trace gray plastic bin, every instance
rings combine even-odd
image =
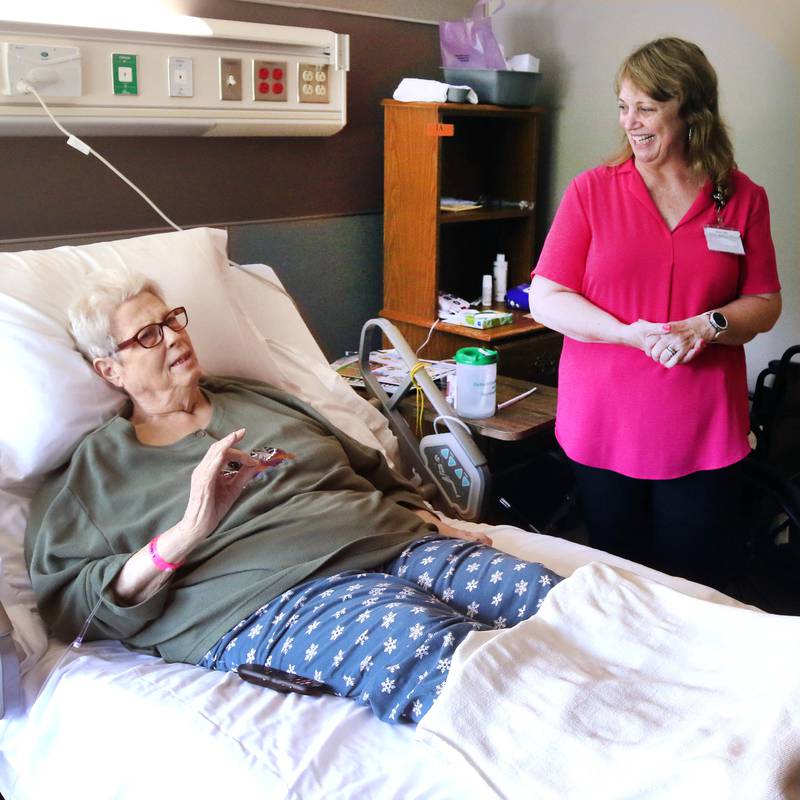
[[[500,70],[443,68],[445,83],[459,85],[467,85],[474,89],[478,97],[478,102],[512,106],[529,106],[535,104],[542,73]]]

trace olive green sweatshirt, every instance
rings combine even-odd
[[[49,480],[35,497],[26,535],[26,556],[42,616],[59,638],[74,639],[100,597],[101,602],[89,632],[90,638],[115,638],[134,648],[161,655],[165,660],[197,663],[224,633],[259,607],[304,580],[352,569],[365,570],[380,566],[433,528],[409,509],[426,507],[411,485],[394,475],[380,454],[350,438],[301,401],[264,384],[224,378],[204,378],[200,384],[213,406],[209,426],[170,445],[155,447],[140,444],[126,415],[116,417],[84,439],[63,471]],[[238,447],[243,450],[278,448],[292,455],[251,481],[215,531],[195,549],[162,589],[140,604],[119,605],[110,587],[128,558],[152,538],[179,522],[187,506],[191,473],[212,442],[243,426],[248,431]]]

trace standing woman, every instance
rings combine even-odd
[[[620,125],[626,138],[621,152],[606,164],[576,176],[566,191],[536,267],[529,296],[534,318],[566,335],[560,364],[556,435],[574,467],[592,546],[718,587],[728,581],[741,549],[741,517],[738,463],[748,454],[748,405],[744,344],[774,325],[782,309],[766,192],[736,168],[731,142],[719,113],[716,73],[698,45],[676,38],[662,38],[641,46],[622,63],[616,81]]]

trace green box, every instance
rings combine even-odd
[[[138,95],[137,55],[133,54],[112,53],[112,69],[113,91],[115,95]]]

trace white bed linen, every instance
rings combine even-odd
[[[620,800],[707,798],[777,800],[783,798],[800,760],[800,674],[791,666],[800,662],[800,618],[767,614],[755,609],[699,600],[617,568],[595,563],[582,567],[550,592],[537,615],[509,630],[472,633],[456,653],[444,691],[417,729],[418,738],[431,744],[462,773],[469,774],[493,796],[512,799],[613,798]]]
[[[79,659],[68,659],[47,684],[25,720],[0,721],[0,789],[7,800],[31,800],[62,795],[67,781],[82,800],[140,800],[146,798],[204,796],[253,790],[252,797],[292,800],[326,798],[433,800],[452,798],[481,800],[487,793],[468,771],[448,764],[438,752],[415,740],[415,729],[409,725],[390,726],[375,719],[368,710],[344,698],[284,696],[244,683],[237,677],[133,654],[114,642],[81,647]],[[521,557],[540,561],[565,576],[581,565],[600,559],[635,571],[697,597],[727,600],[709,588],[667,576],[576,544],[507,527],[488,529],[498,547]],[[52,644],[47,656],[24,677],[29,703],[64,647]]]

